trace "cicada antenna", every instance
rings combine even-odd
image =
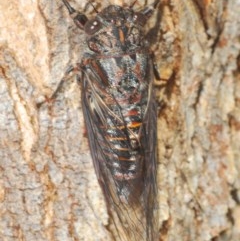
[[[99,13],[95,6],[93,5],[93,1],[90,1],[90,5],[93,7],[94,11],[98,14]]]
[[[155,0],[154,4],[153,2],[153,7],[156,8],[160,1],[161,0]]]
[[[81,12],[77,11],[69,4],[67,0],[62,0],[63,3],[68,10],[69,13],[74,22],[78,28],[83,29],[85,25],[88,20],[88,19],[85,14],[84,14]]]
[[[153,12],[157,7],[160,2],[160,0],[155,0],[153,3],[145,7],[141,12],[143,14],[148,18],[152,15]]]
[[[135,0],[129,7],[129,8],[133,8],[135,4],[138,0]]]
[[[68,10],[70,15],[76,12],[76,10],[67,2],[69,1],[63,0],[62,1]]]

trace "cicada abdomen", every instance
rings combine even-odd
[[[85,31],[87,37],[85,51],[79,69],[82,73],[82,103],[91,152],[97,177],[105,197],[110,216],[116,227],[120,240],[133,241],[158,241],[157,222],[157,194],[156,171],[156,117],[157,113],[153,90],[153,64],[148,45],[143,33],[143,27],[157,6],[158,1],[140,11],[134,11],[132,7],[125,8],[115,5],[110,5],[97,14],[91,21],[82,13],[74,10],[67,1],[63,0],[77,26]]]

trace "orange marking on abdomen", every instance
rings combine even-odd
[[[123,45],[125,42],[125,37],[123,32],[122,29],[119,29],[119,35],[120,41]]]
[[[143,124],[140,122],[133,122],[130,124],[126,126],[129,128],[134,128],[139,127]]]

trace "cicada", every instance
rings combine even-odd
[[[120,240],[135,241],[158,241],[157,212],[156,150],[157,130],[157,112],[153,89],[154,71],[152,55],[144,34],[144,26],[158,5],[158,0],[138,11],[133,10],[133,6],[125,7],[114,5],[110,5],[98,12],[94,18],[90,19],[82,12],[76,11],[66,0],[62,0],[78,28],[84,31],[86,35],[86,39],[83,57],[77,68],[81,74],[82,104],[87,130],[91,153],[96,174],[107,204],[109,215],[116,228]]]

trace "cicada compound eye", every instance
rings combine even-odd
[[[84,29],[86,33],[86,34],[91,35],[92,35],[98,31],[100,28],[101,30],[102,25],[101,22],[95,19],[91,20],[89,20],[86,24],[84,28]]]
[[[134,22],[140,25],[140,26],[144,26],[145,25],[147,21],[146,17],[143,13],[139,12],[135,12],[137,13],[134,13],[133,18],[133,22]]]

